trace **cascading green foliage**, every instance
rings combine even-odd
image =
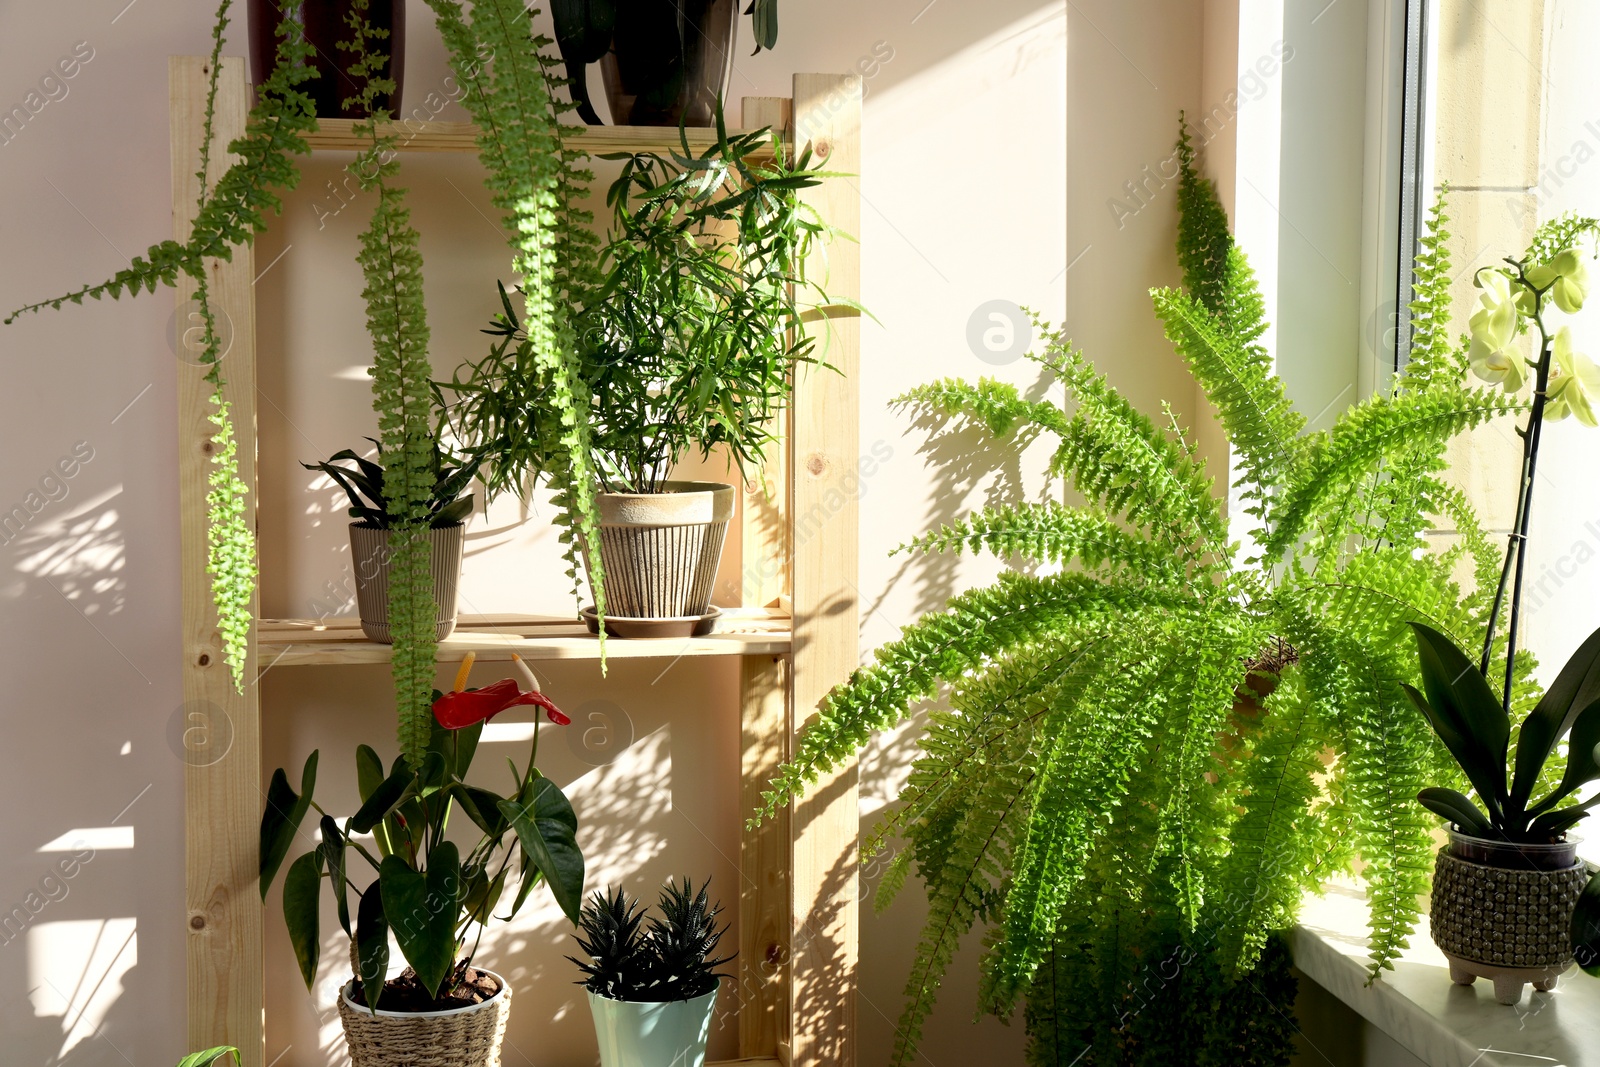
[[[531,12],[518,0],[476,0],[469,18],[457,0],[429,0],[464,91],[462,102],[480,127],[479,154],[488,169],[487,184],[512,236],[513,267],[521,276],[525,305],[523,323],[538,368],[551,386],[543,402],[560,416],[562,449],[570,461],[565,469],[549,472],[568,526],[562,536],[575,582],[579,544],[599,545],[595,495],[597,479],[590,459],[589,428],[585,415],[591,400],[578,366],[568,295],[594,277],[597,238],[588,228],[590,214],[576,207],[577,191],[593,177],[578,164],[584,154],[562,144],[560,117],[575,105],[557,99],[550,87],[559,83],[558,60],[545,54],[553,41],[532,31]],[[605,616],[604,575],[598,550],[585,560],[598,615]]]
[[[1459,554],[1470,551],[1479,580],[1497,574],[1498,555],[1441,475],[1450,437],[1518,406],[1514,397],[1464,388],[1460,356],[1438,339],[1383,393],[1354,406],[1330,429],[1310,433],[1272,372],[1260,295],[1211,188],[1180,141],[1180,250],[1188,288],[1153,292],[1157,313],[1217,411],[1229,438],[1256,548],[1229,544],[1229,523],[1203,462],[1176,423],[1164,430],[1136,410],[1058,333],[1035,359],[1064,386],[1070,405],[1029,400],[1008,383],[944,381],[912,390],[904,399],[925,413],[985,429],[1002,445],[1025,434],[1057,441],[1049,466],[1083,497],[1083,505],[1009,503],[912,540],[910,550],[982,551],[1056,565],[962,593],[911,626],[827,698],[767,797],[768,814],[930,698],[949,697],[932,715],[901,800],[863,849],[868,856],[903,838],[879,890],[884,905],[915,869],[931,905],[899,1024],[895,1063],[909,1063],[958,940],[980,922],[988,930],[978,1008],[1006,1018],[1025,997],[1033,1064],[1285,1063],[1293,985],[1272,934],[1292,924],[1301,896],[1360,855],[1370,893],[1372,973],[1390,965],[1415,921],[1433,845],[1415,791],[1448,775],[1448,762],[1401,688],[1416,677],[1407,622],[1420,621],[1464,640],[1482,632],[1488,601],[1451,578]],[[1432,325],[1445,322],[1442,212],[1420,269],[1419,310]],[[1463,547],[1431,554],[1419,537],[1439,513],[1455,516]]]
[[[211,149],[221,54],[232,0],[221,0],[214,25],[203,128],[197,214],[186,242],[168,240],[152,246],[109,280],[13,311],[5,320],[8,325],[23,313],[101,298],[177,285],[181,277],[192,279],[201,322],[200,362],[209,368],[203,380],[212,387],[210,421],[215,427],[208,493],[207,563],[225,656],[235,688],[242,693],[257,569],[253,525],[246,519],[248,489],[239,475],[237,445],[219,362],[223,354],[206,268],[207,260],[231,260],[235,246],[250,244],[266,226],[266,214],[282,207],[275,190],[293,188],[300,176],[289,156],[309,151],[303,135],[316,126],[310,99],[296,87],[315,75],[306,63],[311,52],[296,23],[288,19],[280,29],[276,66],[270,78],[260,87],[243,136],[230,144],[228,151],[239,158],[213,183],[211,179]]]
[[[431,709],[436,661],[436,609],[431,581],[429,528],[436,476],[433,391],[419,239],[404,201],[405,190],[392,184],[398,172],[395,137],[379,132],[388,114],[373,107],[380,94],[393,94],[395,82],[387,75],[388,53],[373,43],[388,37],[388,31],[373,28],[366,18],[369,0],[353,0],[348,18],[354,33],[349,45],[356,55],[349,71],[366,85],[359,98],[360,110],[371,117],[355,127],[369,142],[349,168],[363,190],[377,194],[371,221],[361,236],[358,259],[365,281],[366,325],[375,350],[373,404],[379,419],[380,451],[385,461],[384,487],[392,532],[388,612],[393,640],[392,666],[400,746],[412,770],[419,770],[428,745],[433,721]]]

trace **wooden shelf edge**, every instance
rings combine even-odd
[[[579,622],[565,618],[513,615],[461,616],[456,632],[439,643],[437,655],[441,663],[458,662],[469,650],[485,661],[509,661],[513,652],[528,660],[598,660],[600,643]],[[365,639],[355,618],[339,617],[322,620],[261,620],[258,633],[258,660],[262,674],[279,667],[354,664],[388,664],[392,647]],[[788,614],[768,609],[726,609],[715,634],[694,638],[643,640],[609,639],[606,649],[608,659],[644,659],[717,656],[785,655],[791,650]]]
[[[683,149],[678,129],[671,127],[596,126],[579,128],[574,127],[566,139],[572,144],[594,154],[621,152],[665,154]],[[400,151],[476,153],[479,129],[473,122],[429,121],[403,119],[383,127],[383,133],[395,135]],[[359,151],[368,146],[367,138],[354,133],[355,119],[319,119],[319,129],[305,136],[312,150],[339,151]],[[716,143],[715,129],[692,128],[686,131],[690,149],[702,152]],[[729,136],[750,131],[729,130]]]

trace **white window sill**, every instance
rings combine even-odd
[[[1353,882],[1330,883],[1323,897],[1308,897],[1290,939],[1295,965],[1302,973],[1430,1067],[1600,1067],[1600,981],[1574,968],[1562,976],[1556,990],[1546,995],[1527,988],[1517,1006],[1496,1004],[1491,983],[1481,979],[1469,988],[1451,984],[1445,959],[1431,940],[1425,916],[1403,954],[1379,980],[1367,987],[1367,910],[1363,888]]]

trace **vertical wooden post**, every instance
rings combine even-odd
[[[241,1048],[244,1067],[261,1067],[264,1058],[262,908],[257,892],[260,785],[259,706],[253,638],[242,693],[235,692],[224,657],[207,575],[207,490],[212,458],[211,387],[202,380],[207,369],[195,359],[198,318],[192,281],[179,283],[173,340],[178,362],[178,421],[183,648],[185,793],[188,1046],[193,1050],[227,1043]],[[241,247],[229,262],[208,263],[212,304],[227,347],[221,364],[235,432],[240,476],[251,491],[249,521],[254,528],[256,442],[254,340],[253,255]],[[208,65],[205,57],[172,57],[169,62],[174,236],[186,241],[196,212]],[[232,161],[225,146],[244,132],[250,92],[242,58],[224,59],[215,111],[210,174],[213,183]]]
[[[798,374],[792,413],[790,448],[794,641],[791,680],[795,728],[811,717],[817,703],[858,665],[859,330],[859,320],[849,312],[817,318],[809,327],[817,338],[817,355],[838,371],[808,368]],[[854,761],[824,777],[793,805],[792,1056],[794,1067],[853,1067],[856,1054],[856,970],[858,947],[857,769]],[[853,76],[804,74],[794,77],[793,109],[797,146],[809,145],[825,169],[843,174],[801,194],[823,219],[852,238],[859,234],[860,206],[856,177],[860,170],[861,83]],[[840,237],[807,263],[808,276],[836,299],[860,300],[859,245]]]

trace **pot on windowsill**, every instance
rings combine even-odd
[[[665,481],[658,493],[598,493],[597,500],[607,617],[658,619],[703,616],[708,612],[728,526],[734,510],[734,487],[720,482]]]
[[[1514,844],[1474,837],[1451,829],[1449,844],[1438,853],[1432,891],[1430,925],[1433,939],[1449,961],[1451,978],[1456,984],[1471,985],[1479,976],[1493,981],[1497,1002],[1510,1005],[1520,1001],[1524,985],[1531,982],[1536,990],[1549,991],[1574,960],[1570,932],[1574,907],[1588,877],[1587,867],[1576,856],[1576,838],[1550,844]]]
[[[482,1002],[448,1010],[416,1012],[373,1010],[353,999],[354,979],[341,987],[338,1007],[353,1067],[409,1067],[422,1063],[434,1067],[501,1067],[501,1049],[509,1017],[510,985],[497,973],[479,970],[500,985],[497,993]],[[380,1006],[388,999],[387,995],[379,998]]]
[[[362,630],[370,640],[386,644],[393,644],[388,617],[388,585],[395,549],[392,540],[396,532],[367,522],[350,523],[351,551]],[[430,572],[437,613],[436,639],[442,640],[454,631],[457,620],[457,592],[464,548],[464,524],[456,524],[429,528],[426,532],[430,547]]]
[[[644,1002],[616,1000],[590,991],[588,995],[600,1049],[601,1067],[703,1067],[717,990],[688,1001]]]
[[[350,0],[316,0],[296,3],[292,0],[250,0],[248,7],[252,84],[258,91],[273,69],[279,39],[276,31],[286,13],[302,24],[307,43],[315,50],[311,62],[320,76],[302,84],[298,89],[313,99],[317,118],[364,118],[360,109],[344,107],[344,101],[358,96],[366,83],[349,75],[348,69],[355,61],[354,54],[338,44],[353,41],[353,32],[347,22],[351,9]],[[374,107],[398,114],[403,90],[405,58],[405,0],[373,0],[365,16],[375,28],[389,31],[389,37],[380,44],[388,47],[392,58],[388,75],[395,82],[394,94],[378,94]]]

